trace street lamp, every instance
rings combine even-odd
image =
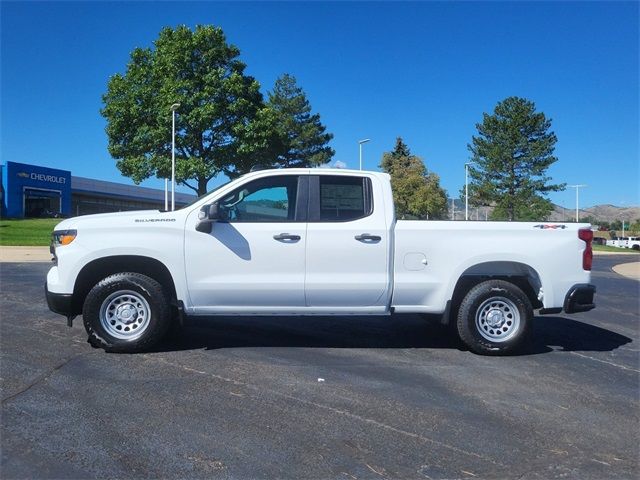
[[[164,211],[168,211],[168,178],[165,177],[164,182]]]
[[[568,187],[577,189],[576,190],[576,223],[580,222],[579,221],[579,189],[583,187],[587,187],[589,185],[583,184],[577,184],[575,185],[568,185]]]
[[[172,112],[172,161],[171,184],[171,210],[174,211],[175,209],[175,120],[176,110],[180,107],[180,103],[173,103],[170,108]]]
[[[362,145],[370,141],[370,139],[365,139],[358,141],[359,145],[359,169],[362,170]]]
[[[468,166],[472,164],[475,164],[476,162],[471,161],[466,163],[465,164],[465,220],[468,220]]]

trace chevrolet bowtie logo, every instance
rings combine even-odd
[[[18,175],[16,176],[24,178],[28,178],[30,177],[29,173],[24,172],[20,172],[16,174]]]

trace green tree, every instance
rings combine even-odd
[[[285,74],[276,80],[273,90],[269,93],[266,107],[274,113],[274,124],[276,135],[272,142],[273,150],[272,164],[282,167],[307,167],[328,164],[335,152],[328,144],[333,137],[331,133],[326,133],[326,127],[321,123],[319,114],[312,114],[311,106],[303,90],[297,85],[295,77]]]
[[[211,26],[197,26],[194,31],[185,26],[163,28],[152,48],[135,48],[131,54],[125,74],[115,74],[109,80],[101,112],[107,121],[108,150],[117,161],[118,170],[138,183],[152,176],[168,178],[171,171],[171,104],[179,103],[176,122],[176,176],[178,183],[188,186],[200,195],[206,193],[208,181],[222,172],[232,177],[249,170],[257,155],[269,149],[269,135],[257,135],[256,131],[263,131],[268,121],[257,115],[264,106],[259,83],[252,77],[244,74],[245,64],[239,60],[239,48],[227,43],[222,29]]]
[[[541,112],[536,112],[534,103],[523,98],[510,97],[498,103],[491,115],[484,112],[482,123],[477,124],[478,136],[472,136],[472,143],[468,145],[474,163],[470,165],[469,201],[475,205],[491,205],[495,207],[491,215],[491,219],[522,220],[543,220],[553,211],[553,205],[545,196],[548,192],[564,190],[566,184],[551,184],[546,171],[557,159],[553,154],[557,140],[556,134],[550,131],[551,121]]]
[[[398,137],[393,151],[384,153],[380,167],[391,176],[391,182],[397,218],[403,218],[410,217],[436,219],[446,217],[447,203],[446,192],[440,187],[438,174],[429,172],[421,159],[411,153],[407,145],[403,142],[402,138]]]

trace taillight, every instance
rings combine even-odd
[[[578,234],[579,238],[585,242],[586,244],[585,248],[583,252],[583,269],[589,271],[592,269],[592,265],[593,253],[592,249],[593,231],[590,229],[579,229]]]

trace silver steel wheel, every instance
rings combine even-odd
[[[484,301],[477,310],[475,320],[477,330],[487,340],[497,343],[507,341],[518,332],[520,325],[520,314],[518,308],[510,299],[503,297],[493,297]]]
[[[129,290],[119,290],[109,295],[102,303],[100,310],[100,321],[101,325],[108,334],[116,338],[126,340],[134,340],[140,337],[144,332],[148,326],[150,321],[151,310],[147,301],[140,293]]]

